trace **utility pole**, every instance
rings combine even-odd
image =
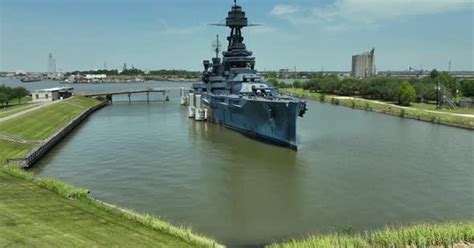
[[[436,78],[436,88],[437,94],[436,105],[438,109],[439,107],[439,97],[440,99],[439,94],[440,89],[439,84],[439,80],[440,79]]]
[[[48,74],[51,74],[53,71],[53,57],[52,53],[49,53],[48,60]]]

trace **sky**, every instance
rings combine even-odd
[[[351,56],[374,47],[376,70],[406,70],[410,67],[428,69],[447,70],[451,60],[451,70],[473,70],[474,50],[474,0],[468,0],[266,0],[238,0],[238,4],[243,7],[250,21],[263,26],[246,28],[243,32],[247,47],[257,58],[257,70],[276,70],[284,68],[312,71],[349,71],[351,67]],[[124,63],[142,69],[173,69],[202,70],[202,60],[212,58],[211,44],[217,34],[224,39],[228,34],[228,28],[207,25],[223,21],[233,2],[228,0],[0,0],[0,71],[48,71],[48,54],[53,53],[58,71],[102,69],[105,63],[108,69],[121,69]]]

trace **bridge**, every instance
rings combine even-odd
[[[117,95],[127,95],[128,97],[129,102],[131,102],[131,95],[134,94],[141,93],[145,93],[147,96],[147,102],[149,102],[149,97],[150,93],[162,93],[164,98],[164,99],[168,100],[166,93],[176,90],[179,92],[180,88],[145,88],[143,89],[138,89],[118,90],[114,90],[98,92],[97,91],[91,92],[76,92],[75,95],[77,95],[89,97],[95,97],[102,96],[107,98],[107,100],[112,101],[112,96]]]

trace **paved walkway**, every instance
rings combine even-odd
[[[357,100],[369,102],[386,105],[398,108],[413,110],[422,111],[439,114],[447,114],[447,115],[463,117],[474,118],[474,114],[463,114],[447,112],[431,110],[421,109],[410,107],[401,106],[384,102],[379,101],[375,100],[370,100],[361,98],[353,97],[338,96],[334,96],[334,98],[341,99]]]

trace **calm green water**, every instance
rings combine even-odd
[[[474,132],[466,130],[313,102],[309,102],[309,110],[305,118],[299,120],[300,151],[296,152],[256,141],[215,125],[187,120],[186,109],[180,106],[177,98],[173,96],[170,103],[118,102],[95,113],[37,164],[34,170],[42,177],[54,177],[91,190],[93,197],[141,212],[158,215],[173,223],[191,226],[199,232],[213,237],[227,245],[236,246],[256,246],[291,237],[300,237],[310,233],[337,231],[349,228],[356,232],[392,224],[406,224],[423,221],[474,220]],[[101,85],[97,86],[82,86],[100,90],[105,87],[141,87],[138,85]],[[153,86],[169,85],[164,83],[152,83]]]

